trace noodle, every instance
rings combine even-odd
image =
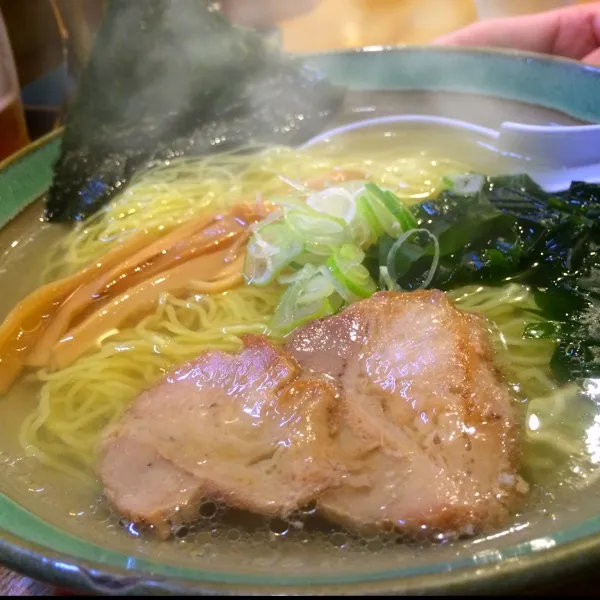
[[[97,442],[102,429],[119,417],[133,398],[143,389],[154,383],[169,369],[191,359],[206,350],[237,351],[241,346],[240,335],[262,333],[279,299],[280,291],[277,287],[264,288],[241,287],[218,295],[195,295],[183,300],[164,295],[152,313],[133,326],[104,341],[97,352],[84,356],[68,367],[54,372],[39,371],[38,376],[43,382],[38,406],[23,422],[20,433],[20,442],[27,452],[53,468],[81,477],[93,467]]]
[[[581,479],[577,486],[588,485],[600,475],[590,462],[588,452],[582,440],[582,433],[595,408],[582,395],[578,385],[570,384],[560,387],[552,378],[550,362],[556,345],[550,340],[522,338],[522,334],[526,325],[544,320],[533,312],[538,309],[532,293],[524,286],[510,284],[501,288],[472,286],[456,289],[449,293],[461,309],[482,314],[487,317],[492,325],[490,332],[501,366],[523,408],[522,414],[524,442],[528,449],[524,456],[524,468],[530,481],[540,480],[545,476],[554,477],[561,466],[568,466],[570,461],[575,463]]]
[[[550,367],[551,358],[555,348],[554,342],[542,339],[527,339],[522,337],[523,332],[528,324],[545,320],[533,312],[539,309],[528,287],[512,284],[501,287],[467,286],[453,290],[447,294],[463,310],[484,315],[491,322],[490,334],[500,363],[518,397],[524,399],[549,396],[556,390],[556,384],[552,378]]]
[[[251,200],[289,194],[292,190],[282,177],[301,182],[329,175],[335,170],[363,172],[372,181],[396,191],[403,199],[415,202],[439,192],[443,176],[452,171],[464,171],[467,167],[449,161],[435,160],[425,157],[402,156],[397,150],[386,153],[378,152],[376,159],[364,159],[364,151],[355,153],[333,147],[299,151],[288,148],[269,149],[259,154],[224,153],[205,158],[187,158],[154,168],[140,175],[127,189],[91,218],[79,224],[56,245],[44,274],[46,280],[77,271],[104,254],[110,246],[137,232],[145,230],[169,229],[207,210],[214,212],[225,212],[242,199]]]
[[[153,384],[170,368],[193,358],[205,350],[235,351],[240,348],[240,335],[251,333],[264,333],[266,325],[278,302],[280,289],[275,287],[265,288],[243,287],[218,295],[196,295],[183,299],[163,295],[152,314],[103,342],[99,351],[86,355],[70,366],[52,373],[42,371],[38,374],[43,383],[39,405],[21,426],[20,441],[24,448],[50,466],[68,472],[91,470],[95,460],[96,445],[102,429],[109,423],[118,419],[133,398],[142,390]],[[491,320],[493,339],[498,349],[502,366],[511,380],[520,383],[519,395],[526,397],[550,396],[556,387],[550,376],[549,363],[553,345],[545,340],[528,340],[518,337],[526,324],[539,319],[528,311],[536,307],[530,292],[525,288],[512,284],[503,288],[467,287],[454,290],[449,294],[462,309],[483,314]]]
[[[94,466],[98,439],[104,427],[118,418],[140,391],[154,384],[165,372],[207,350],[237,351],[241,346],[240,335],[265,332],[283,291],[275,286],[263,288],[243,286],[221,294],[197,294],[184,298],[163,294],[149,314],[102,340],[100,345],[71,364],[53,372],[37,371],[42,384],[38,405],[22,424],[19,441],[26,451],[51,467],[81,477],[88,477]],[[371,159],[364,159],[365,152],[330,146],[300,151],[287,148],[268,149],[257,155],[231,152],[204,158],[188,158],[160,166],[138,175],[129,187],[90,219],[77,225],[55,246],[44,275],[47,280],[78,271],[136,232],[166,231],[208,210],[214,214],[228,212],[239,200],[256,201],[293,193],[290,182],[295,185],[329,178],[335,171],[364,174],[369,180],[392,189],[405,200],[417,202],[440,191],[442,178],[450,172],[469,170],[466,166],[421,155],[399,155],[397,147],[387,152],[371,153]],[[541,321],[533,293],[526,287],[510,283],[501,287],[467,286],[448,293],[461,309],[486,316],[500,365],[517,397],[525,408],[529,399],[536,399],[531,406],[541,405],[544,399],[563,404],[561,416],[571,401],[571,393],[557,388],[549,364],[556,345],[550,340],[522,338],[526,325]],[[560,452],[573,451],[576,436],[562,435],[555,442],[545,434],[525,428],[525,435],[544,447],[551,443]],[[543,454],[537,458],[550,464]]]

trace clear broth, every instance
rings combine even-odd
[[[595,514],[598,498],[598,485],[588,486],[583,494],[580,490],[584,483],[577,461],[553,466],[551,478],[542,477],[531,493],[527,504],[509,527],[490,536],[433,545],[407,541],[393,534],[384,534],[372,539],[359,539],[312,517],[287,522],[267,522],[261,518],[224,511],[208,504],[203,509],[205,517],[174,540],[162,542],[143,535],[122,521],[102,498],[100,486],[90,486],[44,467],[36,459],[26,458],[17,438],[20,422],[37,402],[38,385],[23,378],[0,403],[0,492],[47,521],[75,535],[134,556],[145,556],[162,562],[218,571],[286,574],[353,573],[449,560],[476,552],[484,556],[498,552],[502,547],[534,538],[545,540],[550,533]],[[46,248],[64,233],[64,227],[41,223],[42,205],[40,201],[25,210],[7,227],[0,232],[0,282],[4,285],[0,301],[0,314],[5,315],[22,298],[38,286]],[[405,154],[424,152],[441,157],[459,158],[473,168],[491,174],[518,170],[519,160],[503,157],[482,148],[474,138],[455,133],[439,134],[427,129],[402,130],[385,127],[343,142],[358,143],[366,153],[397,147]],[[582,436],[590,436],[600,428],[600,419],[591,403],[582,399],[578,421]],[[525,106],[521,114],[540,114]],[[560,122],[572,122],[567,118],[553,115]],[[349,120],[349,114],[339,116],[341,121]],[[385,94],[377,102],[385,104]],[[378,115],[387,112],[373,108]],[[526,447],[525,452],[540,450]],[[486,103],[478,99],[480,107]]]

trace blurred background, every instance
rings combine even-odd
[[[2,160],[28,143],[60,126],[79,73],[93,42],[94,32],[102,16],[103,0],[0,0],[0,156]],[[279,11],[285,1],[293,2],[295,10],[305,3],[309,10],[300,16],[283,21],[276,34],[285,51],[306,52],[374,45],[425,44],[438,36],[464,26],[476,20],[502,15],[542,11],[559,6],[584,2],[589,0],[223,0],[228,4],[243,11],[254,5]]]

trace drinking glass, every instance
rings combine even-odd
[[[4,159],[28,144],[29,140],[22,103],[20,97],[20,89],[12,50],[2,14],[0,12],[0,160]]]

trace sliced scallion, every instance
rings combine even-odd
[[[359,248],[350,244],[346,244],[335,251],[333,255],[327,260],[327,268],[337,282],[336,289],[347,302],[352,302],[360,298],[368,298],[377,290],[375,282],[372,279],[368,271],[362,264],[365,257],[364,252]]]
[[[392,281],[396,282],[398,290],[403,290],[399,283],[399,279],[402,273],[398,273],[396,267],[399,256],[403,252],[402,247],[411,236],[419,234],[425,234],[432,240],[433,244],[432,262],[425,278],[416,289],[426,289],[433,279],[437,270],[440,256],[440,249],[439,242],[436,236],[426,229],[413,229],[403,234],[394,242],[389,251],[387,257],[386,265],[388,273]],[[412,256],[404,257],[410,265],[414,261]]]
[[[244,269],[244,274],[248,282],[255,285],[265,285],[273,281],[276,275],[304,251],[304,246],[301,239],[282,221],[275,221],[255,231],[248,245]]]

